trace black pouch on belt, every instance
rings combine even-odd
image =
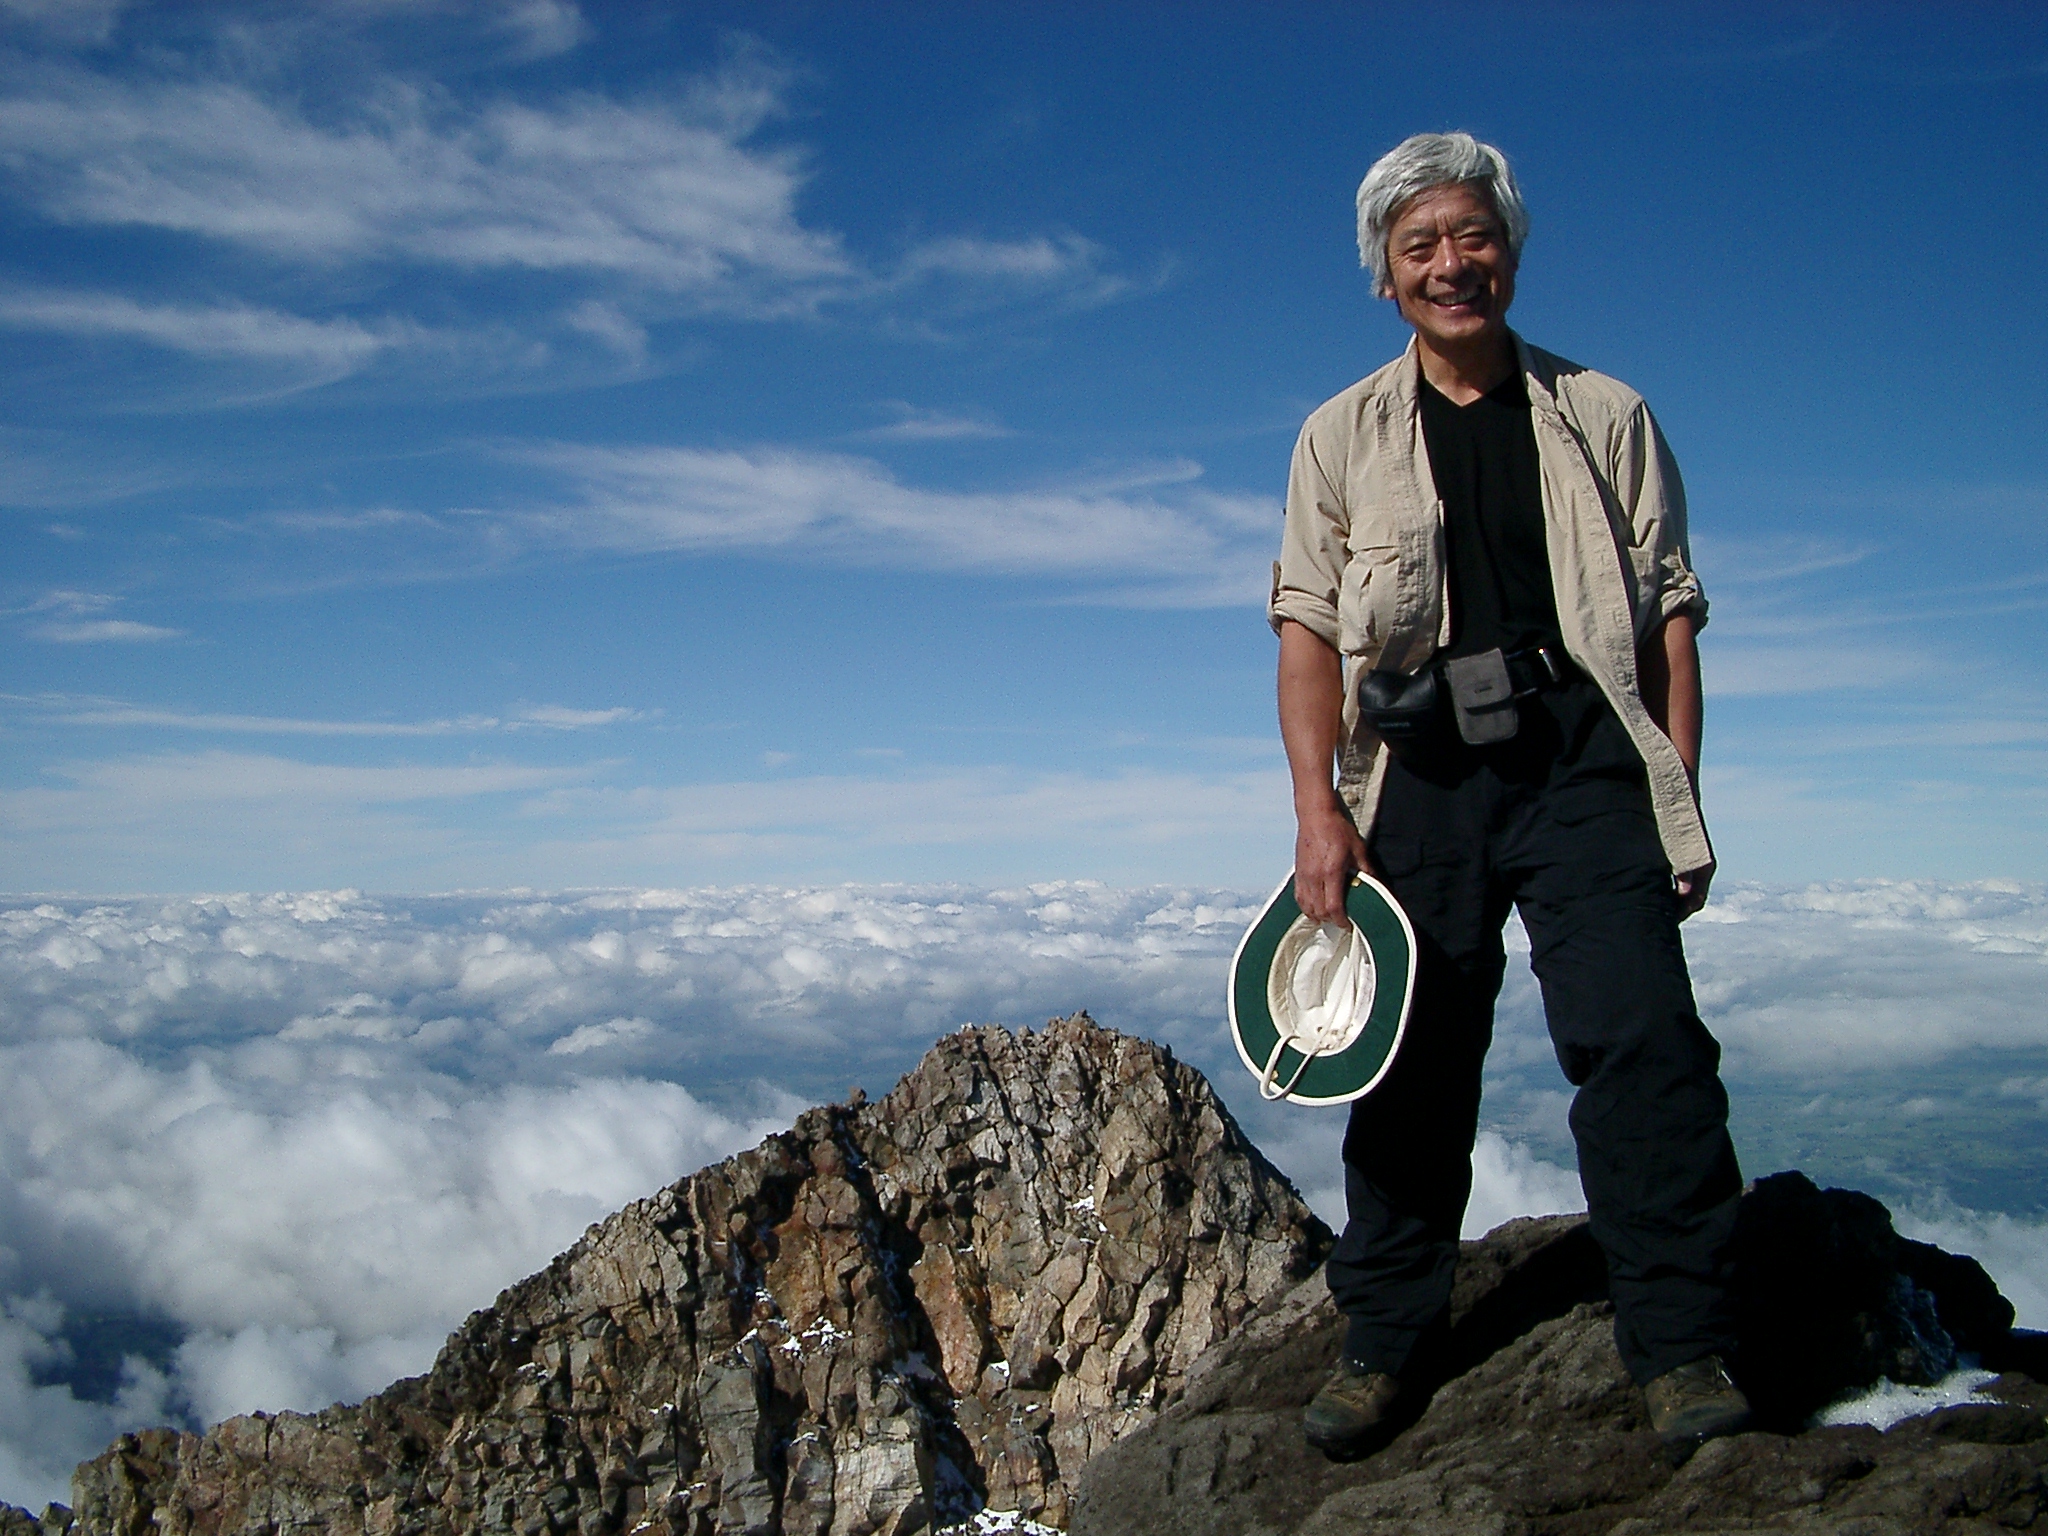
[[[1514,738],[1520,722],[1517,695],[1503,651],[1498,648],[1448,661],[1441,666],[1451,698],[1460,736],[1469,745],[1484,745]]]
[[[1371,670],[1357,684],[1360,715],[1388,744],[1398,747],[1421,744],[1436,732],[1440,718],[1441,695],[1435,666],[1410,676],[1390,670]]]

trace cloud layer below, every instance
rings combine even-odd
[[[382,899],[326,894],[0,905],[0,1062],[11,1083],[0,1124],[0,1496],[21,1503],[62,1496],[69,1464],[134,1423],[351,1400],[427,1363],[448,1327],[613,1208],[786,1124],[800,1104],[888,1086],[941,1033],[969,1020],[1029,1023],[1085,1005],[1106,1023],[1161,1039],[1213,1077],[1263,1146],[1332,1221],[1341,1219],[1337,1156],[1344,1114],[1260,1106],[1218,1024],[1224,968],[1257,899],[1244,892],[1067,883],[997,890],[944,887],[644,890]],[[1704,1010],[1725,1042],[1736,1101],[1845,1091],[1841,1062],[1854,1061],[1860,1091],[1895,1108],[1924,1097],[1929,1073],[2005,1069],[2015,1113],[2048,1116],[2048,1057],[2033,1000],[2048,950],[2048,894],[2034,887],[1871,885],[1729,891],[1690,939]],[[1558,1078],[1527,971],[1512,965],[1492,1061],[1469,1233],[1516,1214],[1578,1208]],[[1942,1193],[1940,1167],[1918,1184],[1884,1186],[1910,1231],[1981,1255],[2032,1324],[2048,1323],[2048,1226],[2038,1208],[1973,1209]],[[161,1341],[106,1358],[109,1319]]]

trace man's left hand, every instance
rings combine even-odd
[[[1674,883],[1681,921],[1696,913],[1704,907],[1716,866],[1710,863],[1697,869],[1676,875]]]

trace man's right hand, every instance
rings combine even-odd
[[[1318,923],[1341,920],[1352,874],[1370,869],[1365,846],[1331,779],[1341,727],[1342,707],[1342,662],[1334,647],[1295,620],[1281,622],[1278,679],[1279,720],[1293,782],[1297,829],[1294,890],[1302,912]]]
[[[1295,895],[1303,914],[1318,924],[1344,920],[1345,900],[1353,874],[1371,871],[1366,847],[1344,807],[1333,795],[1330,805],[1298,810],[1295,861]]]

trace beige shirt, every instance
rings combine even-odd
[[[1678,750],[1648,716],[1638,688],[1637,649],[1674,613],[1687,612],[1704,625],[1707,605],[1687,552],[1684,493],[1676,465],[1643,399],[1620,382],[1529,346],[1515,336],[1536,437],[1548,555],[1563,640],[1572,658],[1599,686],[1643,756],[1661,840],[1675,872],[1688,873],[1714,861],[1704,822]],[[1419,361],[1413,341],[1404,355],[1325,403],[1306,420],[1294,452],[1281,557],[1275,565],[1269,620],[1296,620],[1338,650],[1345,663],[1344,724],[1337,785],[1363,835],[1370,835],[1385,769],[1385,745],[1358,716],[1357,681],[1376,666],[1415,673],[1450,639],[1442,505],[1434,490],[1419,414]]]

